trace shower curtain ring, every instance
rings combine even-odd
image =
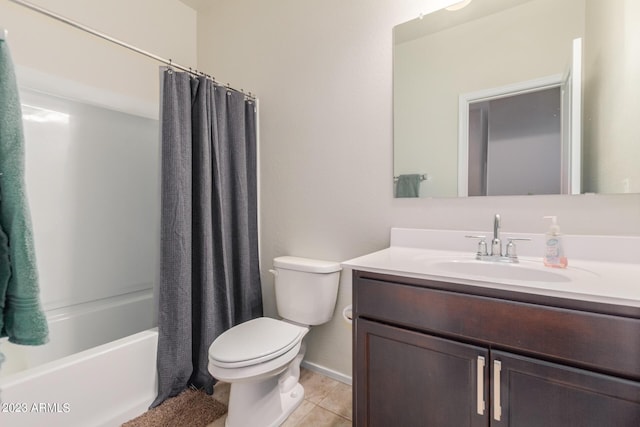
[[[170,58],[169,60],[168,69],[168,73],[169,75],[173,74],[172,64],[172,60]]]

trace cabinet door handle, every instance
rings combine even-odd
[[[501,416],[502,414],[500,397],[501,393],[500,387],[501,369],[501,362],[497,360],[494,360],[493,365],[493,377],[494,397],[493,401],[494,403],[493,412],[494,420],[499,421],[501,420]]]
[[[477,415],[484,415],[485,408],[484,391],[484,378],[485,358],[482,356],[478,356],[477,359]]]

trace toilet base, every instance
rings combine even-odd
[[[210,361],[209,370],[212,375],[219,380],[231,383],[227,418],[225,427],[276,427],[281,425],[287,418],[301,403],[304,398],[304,387],[299,383],[300,375],[300,366],[305,354],[306,344],[302,340],[299,344],[283,355],[271,361],[264,363],[237,369],[231,368],[222,368]],[[304,332],[308,332],[308,327]]]
[[[228,415],[224,427],[244,427],[248,426],[263,427],[276,427],[281,425],[302,402],[304,398],[304,387],[298,383],[288,392],[280,392],[278,385],[278,377],[273,377],[266,380],[261,380],[260,384],[252,383],[235,383],[231,384]]]

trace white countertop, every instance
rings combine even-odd
[[[478,234],[474,231],[459,231],[392,229],[391,247],[343,262],[343,267],[357,270],[415,278],[445,281],[474,286],[626,306],[640,307],[640,252],[640,237],[574,236],[565,236],[565,243],[568,249],[569,266],[565,269],[548,268],[543,265],[542,258],[528,255],[544,242],[544,236],[519,234],[518,237],[526,236],[532,238],[532,242],[521,242],[518,249],[525,255],[519,256],[520,263],[506,268],[523,268],[558,273],[567,279],[562,282],[522,281],[444,271],[433,267],[435,262],[453,260],[465,262],[475,262],[475,245],[473,241],[465,241],[464,234]],[[598,254],[592,254],[590,248],[596,251],[603,251],[603,260],[594,260]],[[572,258],[570,249],[574,249],[583,258]],[[520,250],[520,246],[525,247],[530,243],[528,249]],[[513,232],[504,234],[514,237]]]

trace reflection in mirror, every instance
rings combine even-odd
[[[455,12],[444,9],[397,26],[394,30],[394,180],[397,184],[420,175],[416,197],[444,197],[476,195],[559,194],[640,192],[640,170],[636,159],[640,158],[640,127],[635,123],[640,115],[640,38],[640,3],[620,0],[481,0]],[[539,88],[552,90],[545,95],[524,97],[531,82],[546,82]],[[517,109],[529,112],[527,121],[501,113],[514,113]],[[542,99],[555,98],[549,110],[540,110]],[[471,134],[472,130],[486,133],[486,144],[477,142],[478,134]],[[523,103],[527,98],[535,104]]]
[[[561,96],[559,86],[525,93],[473,102],[468,104],[468,154],[468,161],[464,168],[468,173],[468,196],[497,195],[546,194],[561,194],[561,123],[560,114]],[[458,181],[464,182],[464,177]]]

